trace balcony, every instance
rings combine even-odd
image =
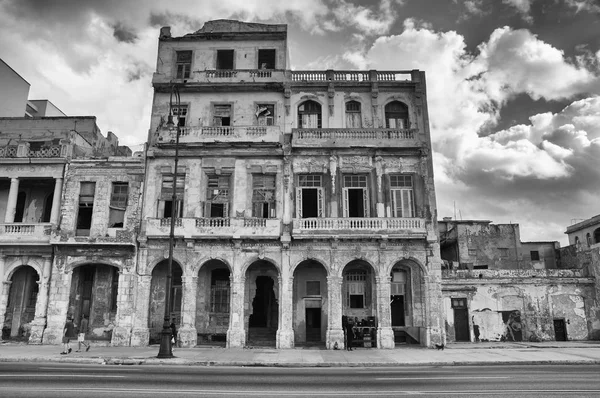
[[[415,73],[418,74],[418,71],[386,71],[361,71],[351,70],[347,71],[327,70],[325,71],[291,71],[291,78],[293,82],[304,82],[308,83],[313,82],[352,82],[356,83],[361,82],[410,82],[416,80]]]
[[[64,158],[70,156],[71,146],[66,144],[60,145],[49,145],[43,146],[36,150],[30,148],[28,143],[22,143],[18,145],[11,145],[0,148],[0,158]]]
[[[214,126],[210,127],[192,126],[180,127],[180,143],[207,143],[230,142],[265,143],[280,143],[281,139],[281,131],[279,126]],[[158,144],[169,144],[175,142],[175,132],[165,128],[159,131],[157,141]]]
[[[26,245],[49,244],[52,225],[50,223],[36,224],[10,223],[12,224],[0,224],[0,245],[9,245],[13,244]]]
[[[193,71],[188,79],[185,80],[186,85],[195,85],[222,83],[228,84],[237,83],[282,83],[285,78],[285,71],[274,69],[237,69],[233,70],[215,70]],[[170,75],[154,72],[152,81],[153,85],[179,83],[180,79],[176,79]],[[180,82],[183,83],[183,78]]]
[[[175,220],[175,236],[182,237],[187,239],[198,238],[212,239],[217,238],[279,238],[281,233],[281,219],[247,218],[180,218]],[[147,220],[146,231],[146,236],[150,238],[163,238],[169,236],[170,228],[170,218],[153,218]]]
[[[292,129],[292,146],[300,148],[305,147],[310,148],[315,147],[319,148],[328,147],[337,148],[360,147],[392,147],[399,148],[420,147],[422,143],[417,129],[400,129],[358,128],[344,129],[342,128],[328,128],[324,129]]]
[[[426,237],[425,219],[419,218],[304,218],[293,220],[293,226],[292,235],[296,238],[330,237],[333,236],[362,236],[367,235],[374,237],[373,235],[386,235],[393,238],[422,238]]]

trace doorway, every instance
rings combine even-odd
[[[468,312],[466,298],[453,298],[451,301],[452,306],[454,315],[454,321],[455,341],[470,341],[469,325],[468,316]]]
[[[317,342],[321,341],[321,308],[305,308],[306,334],[306,342]]]
[[[554,319],[553,324],[554,322],[555,340],[558,341],[567,341],[567,336],[565,320],[563,319]]]
[[[273,288],[274,282],[272,278],[268,276],[257,276],[256,281],[256,293],[252,303],[252,307],[253,311],[249,319],[249,327],[269,328],[277,326],[277,305]]]
[[[405,326],[405,312],[404,295],[392,295],[390,300],[391,314],[391,318],[392,326]]]

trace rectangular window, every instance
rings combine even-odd
[[[117,309],[118,293],[118,285],[119,273],[117,268],[116,267],[112,267],[112,273],[111,294],[110,311],[116,311]]]
[[[219,70],[230,70],[234,69],[234,50],[217,50],[216,69]]]
[[[477,249],[468,249],[468,255],[472,257],[476,257],[477,255]]]
[[[192,51],[176,51],[176,79],[188,79],[190,76],[192,57]]]
[[[359,102],[355,101],[350,101],[346,103],[346,128],[361,128],[362,126],[361,110],[361,106]]]
[[[275,104],[257,104],[256,108],[257,125],[262,126],[270,126],[274,125],[275,113]]]
[[[78,210],[76,230],[76,235],[85,236],[89,236],[92,220],[95,191],[96,182],[81,182],[80,184],[79,205]]]
[[[400,218],[410,218],[414,217],[414,196],[412,176],[408,175],[390,175],[390,181],[392,205],[392,216]]]
[[[163,174],[162,179],[161,192],[158,209],[158,216],[164,218],[170,218],[172,213],[173,203],[172,199],[174,174]],[[175,213],[176,217],[182,217],[183,213],[183,202],[185,182],[185,174],[180,172],[177,176],[176,187],[176,196]]]
[[[229,307],[230,285],[229,279],[218,279],[212,281],[213,283],[211,286],[211,312],[220,313],[229,313]]]
[[[347,301],[349,308],[365,308],[366,306],[365,294],[366,290],[366,272],[356,271],[358,272],[350,272],[345,275],[346,282],[347,288]]]
[[[276,61],[276,49],[258,49],[258,64],[257,69],[275,69]]]
[[[186,124],[188,113],[188,106],[186,105],[180,105],[178,106],[173,106],[172,110],[173,120],[174,123],[181,127],[186,126]]]
[[[213,107],[213,126],[231,126],[231,104],[215,104]]]
[[[207,189],[206,204],[205,213],[206,217],[217,218],[225,218],[229,217],[230,182],[230,176],[220,176],[215,175],[211,176],[208,176]]]
[[[343,209],[344,217],[357,218],[369,217],[369,206],[367,182],[367,176],[363,175],[345,175],[343,178]]]
[[[128,182],[113,182],[112,186],[111,199],[109,207],[109,219],[108,228],[122,228],[124,225],[125,213],[127,205],[128,193]]]
[[[499,248],[500,256],[500,257],[504,258],[508,258],[509,256],[509,249],[507,248]]]
[[[532,261],[539,261],[540,259],[539,251],[530,251],[530,256]]]
[[[324,217],[323,211],[324,205],[324,190],[322,187],[322,175],[299,175],[298,188],[296,188],[296,204],[297,214],[299,218],[309,218]]]
[[[320,281],[306,281],[306,295],[309,296],[321,296],[320,285]]]
[[[275,207],[276,202],[275,199],[275,175],[254,174],[252,183],[253,185],[253,194],[252,198],[253,206],[253,217],[264,218],[276,218]]]
[[[488,265],[474,265],[473,267],[474,271],[475,269],[479,270],[483,270],[488,269]]]
[[[467,302],[466,298],[452,298],[451,301],[451,307],[454,308],[467,308]]]

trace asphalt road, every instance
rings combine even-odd
[[[600,397],[600,365],[548,366],[408,367],[381,368],[279,368],[257,367],[250,368],[222,367],[86,365],[51,363],[20,363],[0,363],[0,397],[149,397],[162,396],[170,398],[184,396],[221,397],[336,397],[396,397],[400,396],[449,397]]]

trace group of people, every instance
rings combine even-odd
[[[79,326],[78,331],[76,326],[73,321],[73,317],[69,315],[65,324],[63,331],[62,344],[63,342],[63,350],[60,354],[65,355],[71,353],[72,349],[70,345],[71,340],[77,338],[78,344],[78,348],[75,352],[80,352],[82,346],[86,347],[85,351],[90,351],[90,343],[85,341],[85,335],[88,329],[89,323],[87,315],[83,315],[82,319]]]

